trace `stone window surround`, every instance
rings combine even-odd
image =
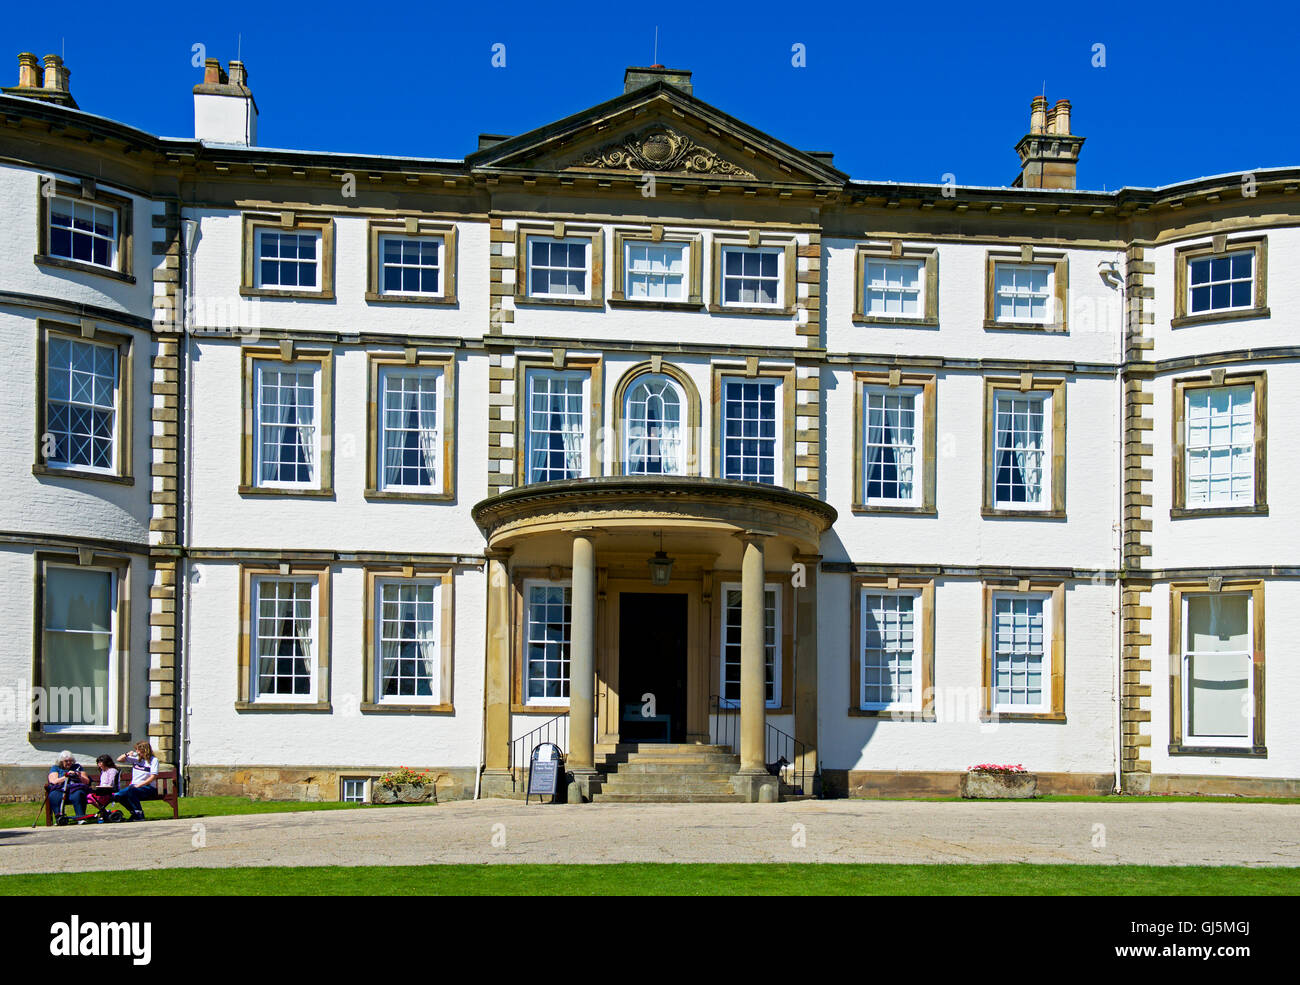
[[[623,475],[623,463],[625,405],[628,392],[640,377],[647,375],[662,375],[670,377],[682,390],[686,397],[682,425],[685,437],[686,466],[684,474],[694,476],[700,475],[699,437],[701,429],[699,392],[689,373],[674,365],[663,361],[661,357],[654,356],[648,361],[639,363],[629,368],[620,379],[613,394],[613,429],[614,445],[610,459],[612,474]]]
[[[985,275],[985,313],[983,327],[988,330],[1068,333],[1068,256],[1063,252],[1039,250],[1026,243],[1016,251],[1000,250],[986,250]],[[1050,266],[1054,268],[1052,288],[1059,324],[1054,317],[1045,322],[1021,321],[999,321],[996,317],[996,269],[999,264]]]
[[[402,353],[386,353],[372,352],[368,354],[367,449],[366,498],[405,501],[454,501],[456,497],[456,388],[457,364],[455,355],[420,353],[415,347],[409,347]],[[441,397],[438,421],[442,451],[440,474],[442,489],[437,492],[418,492],[407,490],[384,490],[380,484],[381,414],[379,407],[381,369],[390,368],[441,369]]]
[[[333,497],[333,349],[299,348],[290,340],[282,340],[278,347],[244,345],[240,350],[243,398],[241,440],[241,479],[238,491],[241,496],[284,496]],[[256,404],[257,400],[255,362],[277,360],[287,363],[319,362],[320,385],[320,401],[318,425],[320,439],[319,484],[317,488],[290,488],[264,487],[257,484],[256,465]]]
[[[989,581],[983,582],[983,620],[981,721],[1065,722],[1065,641],[1066,637],[1065,584],[1061,581],[1038,581],[1023,579],[1009,582]],[[1050,595],[1050,649],[1045,655],[1050,686],[1050,712],[993,712],[994,690],[993,665],[993,599],[995,594],[1031,594]]]
[[[519,221],[516,231],[515,281],[513,297],[516,305],[573,307],[604,309],[604,230],[601,225],[575,224],[560,220],[548,223]],[[588,260],[588,298],[542,298],[529,296],[527,280],[529,240],[537,237],[548,239],[582,238],[590,241]]]
[[[613,232],[614,260],[614,277],[610,295],[610,305],[614,307],[623,306],[668,310],[703,311],[702,282],[702,235],[699,231],[671,228],[667,230],[660,224],[653,224],[647,229],[614,227]],[[688,269],[685,283],[687,298],[681,301],[629,298],[625,295],[626,271],[625,257],[627,244],[636,242],[663,243],[680,243],[686,246]]]
[[[767,316],[794,316],[797,309],[797,263],[798,237],[792,233],[764,233],[752,228],[747,233],[715,232],[711,238],[711,297],[707,309],[710,313]],[[782,250],[784,261],[781,267],[783,303],[772,307],[723,303],[722,268],[723,248],[732,246],[750,248],[773,248]]]
[[[511,714],[526,714],[567,715],[570,709],[568,700],[561,704],[527,703],[526,682],[525,621],[527,617],[528,601],[526,591],[526,582],[545,581],[567,586],[571,585],[572,568],[565,566],[532,567],[512,568],[510,572],[513,610],[513,636],[510,648],[511,656]]]
[[[854,434],[852,511],[857,514],[937,515],[936,495],[937,481],[937,378],[935,374],[913,374],[893,370],[886,372],[854,372]],[[864,454],[866,419],[866,390],[901,387],[920,388],[922,399],[922,419],[920,425],[920,439],[917,443],[922,472],[921,479],[921,502],[915,505],[868,505],[865,500],[866,463]]]
[[[331,612],[331,567],[327,564],[302,564],[294,562],[272,567],[240,564],[239,626],[239,641],[237,661],[237,682],[235,711],[242,712],[330,712],[330,647],[332,627]],[[317,583],[317,616],[315,633],[318,651],[314,656],[317,687],[315,702],[261,701],[253,699],[253,614],[252,607],[254,578],[262,576],[315,578]]]
[[[852,322],[859,325],[929,327],[938,327],[938,276],[939,260],[937,247],[906,246],[896,238],[887,245],[860,243],[855,248],[854,272],[855,284]],[[919,317],[870,315],[866,313],[866,288],[865,283],[868,260],[922,260],[924,284],[924,311]]]
[[[603,474],[604,452],[601,436],[604,418],[604,356],[573,356],[562,350],[554,350],[551,357],[520,355],[515,359],[515,418],[514,431],[515,483],[520,486],[528,484],[527,474],[528,468],[527,455],[528,419],[527,390],[528,373],[532,370],[585,371],[589,373],[588,394],[588,476],[599,476]]]
[[[36,413],[35,457],[32,469],[33,475],[94,480],[134,485],[133,448],[134,414],[134,338],[130,333],[106,331],[89,319],[83,319],[79,326],[53,320],[37,318]],[[64,336],[78,341],[97,342],[115,346],[118,351],[118,405],[115,417],[117,467],[114,473],[101,473],[78,467],[56,468],[45,465],[43,449],[48,411],[47,394],[48,359],[48,340],[51,335]]]
[[[780,379],[782,407],[778,424],[781,429],[781,442],[782,462],[777,487],[795,489],[795,443],[796,367],[760,367],[757,357],[750,357],[746,364],[735,366],[714,363],[713,367],[712,422],[713,453],[712,458],[712,476],[722,477],[723,453],[723,378],[750,378],[767,377]]]
[[[1211,375],[1176,379],[1172,381],[1172,460],[1171,519],[1214,516],[1267,515],[1267,372],[1261,371],[1230,375],[1221,371],[1211,371]],[[1186,503],[1186,476],[1185,419],[1187,390],[1214,389],[1248,385],[1254,388],[1254,502],[1248,505],[1188,507]]]
[[[1169,585],[1170,601],[1169,655],[1170,735],[1168,754],[1175,755],[1250,758],[1267,758],[1268,753],[1265,741],[1265,627],[1264,580],[1233,580],[1217,579],[1215,584],[1204,582],[1173,583]],[[1215,747],[1184,744],[1182,667],[1183,653],[1183,600],[1186,595],[1215,592],[1250,593],[1252,597],[1253,698],[1254,710],[1251,746],[1235,747]]]
[[[1226,234],[1218,234],[1209,241],[1175,248],[1174,314],[1171,320],[1171,328],[1225,321],[1268,318],[1271,314],[1267,301],[1267,264],[1268,244],[1266,235],[1228,238]],[[1193,315],[1188,313],[1189,290],[1188,261],[1213,255],[1240,252],[1247,249],[1253,250],[1254,304],[1252,308],[1207,312]]]
[[[850,704],[846,713],[851,717],[876,718],[902,722],[931,722],[936,721],[933,698],[935,649],[934,601],[935,579],[924,579],[870,576],[854,576],[850,582],[852,596],[850,620],[849,688]],[[875,592],[920,592],[919,618],[913,624],[920,630],[914,650],[913,681],[921,697],[919,710],[894,710],[864,709],[859,706],[862,667],[861,636],[863,624],[862,597],[864,589]]]
[[[133,217],[134,205],[130,198],[101,190],[93,179],[86,178],[77,183],[61,181],[43,174],[38,176],[38,248],[32,260],[38,265],[95,274],[133,284],[137,282],[133,272],[134,252]],[[49,255],[49,199],[54,196],[78,199],[99,207],[112,209],[117,214],[117,269]],[[44,193],[53,179],[53,196]]]
[[[334,219],[332,215],[285,211],[280,213],[245,212],[242,216],[241,296],[334,301]],[[320,289],[315,291],[283,288],[264,288],[256,286],[256,235],[258,230],[268,228],[289,232],[316,231],[320,233],[318,268],[320,275]]]
[[[373,303],[390,303],[453,306],[457,304],[457,227],[455,223],[438,223],[412,216],[404,219],[387,220],[369,219],[367,231],[368,252],[366,301]],[[396,235],[413,238],[438,238],[442,240],[440,255],[440,278],[441,294],[437,296],[382,292],[381,271],[380,238],[385,235]]]
[[[790,586],[788,578],[782,578],[780,572],[765,572],[764,589],[775,587],[778,591],[779,642],[777,657],[780,680],[780,705],[765,705],[768,716],[793,714],[794,702],[795,592]],[[714,605],[710,628],[710,650],[708,656],[711,695],[722,695],[723,628],[726,610],[725,592],[729,588],[739,591],[743,580],[741,571],[717,569],[712,574]],[[738,703],[731,707],[739,711]]]
[[[455,712],[453,698],[454,670],[454,572],[450,566],[405,565],[401,566],[366,566],[364,570],[365,591],[362,699],[359,709],[364,713],[409,714],[451,714]],[[378,673],[377,656],[377,641],[378,623],[376,615],[378,600],[377,583],[384,579],[406,579],[438,581],[440,594],[439,663],[439,702],[417,702],[381,701],[377,696]]]
[[[117,628],[116,650],[114,659],[119,699],[110,711],[108,727],[118,731],[93,731],[81,732],[70,730],[44,731],[40,722],[31,721],[27,737],[28,743],[71,742],[126,742],[133,738],[128,726],[131,641],[132,636],[130,587],[132,563],[128,556],[106,553],[90,548],[82,548],[73,553],[38,548],[33,555],[34,565],[34,608],[31,682],[34,688],[43,686],[45,572],[48,566],[109,568],[116,572]]]
[[[984,377],[984,408],[983,498],[981,515],[987,517],[1014,517],[1026,519],[1066,519],[1066,380],[1062,378],[1043,378],[1027,372],[1018,377]],[[1043,509],[1012,509],[994,506],[994,485],[995,391],[1012,391],[1027,393],[1048,393],[1051,402],[1050,465],[1050,507]]]

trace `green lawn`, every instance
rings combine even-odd
[[[1300,893],[1300,869],[1280,868],[1029,865],[708,864],[525,865],[504,864],[391,867],[280,867],[217,869],[177,868],[138,872],[125,879],[122,872],[0,876],[0,895],[106,895],[516,895],[973,895],[1295,895]]]

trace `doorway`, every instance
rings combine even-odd
[[[644,593],[621,593],[619,597],[619,642],[620,742],[685,742],[687,733],[687,678],[688,598],[686,594]]]

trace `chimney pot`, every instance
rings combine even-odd
[[[1056,127],[1052,132],[1062,135],[1070,135],[1070,116],[1071,104],[1067,99],[1062,99],[1057,101],[1053,111]]]
[[[1047,102],[1044,96],[1034,97],[1031,106],[1030,134],[1041,134],[1046,132],[1046,112]]]
[[[23,52],[18,55],[19,67],[19,77],[18,86],[22,88],[41,88],[40,60],[33,52]]]
[[[224,77],[225,74],[221,68],[220,61],[214,58],[209,58],[205,60],[204,80],[203,81],[205,85],[212,84],[221,84],[226,81]]]
[[[61,56],[48,53],[44,58],[44,88],[58,92],[67,92],[70,73],[64,66]]]
[[[247,71],[243,62],[239,60],[231,60],[229,63],[229,80],[230,84],[246,88],[247,86]]]

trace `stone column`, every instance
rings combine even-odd
[[[576,775],[594,773],[594,701],[595,653],[596,578],[593,536],[592,531],[584,530],[574,535],[571,586],[570,707],[568,769]]]
[[[765,773],[765,722],[766,712],[764,614],[765,585],[764,538],[747,534],[743,539],[742,576],[740,705],[740,749],[742,773]]]
[[[483,790],[485,796],[508,794],[510,789],[509,766],[509,750],[511,738],[510,692],[511,684],[511,622],[510,618],[511,588],[508,566],[509,550],[488,549],[485,553],[487,560],[487,628],[485,682],[485,767]]]
[[[795,739],[805,744],[806,750],[794,765],[810,778],[816,773],[818,749],[818,603],[817,599],[818,567],[822,558],[815,554],[795,554],[794,561],[802,566],[803,585],[792,585],[796,600],[795,675],[795,699],[794,703]]]

